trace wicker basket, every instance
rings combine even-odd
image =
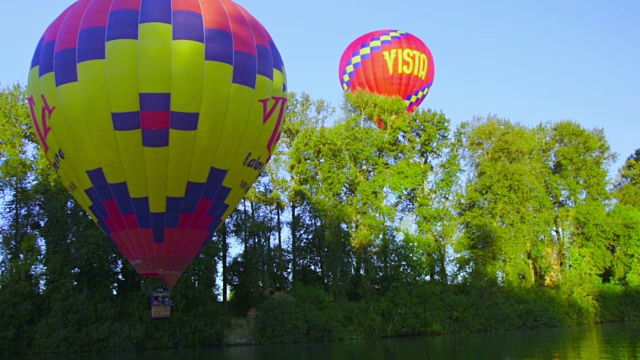
[[[169,318],[171,314],[171,306],[169,305],[152,305],[152,319]]]

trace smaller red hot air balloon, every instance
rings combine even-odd
[[[352,42],[346,49],[341,58],[339,66],[339,73],[340,81],[344,90],[348,89],[353,91],[361,89],[384,96],[398,96],[405,100],[408,112],[413,112],[422,102],[426,96],[432,84],[434,76],[434,62],[431,52],[424,42],[415,36],[407,32],[399,30],[376,30],[361,36]],[[378,120],[378,126],[382,128],[383,124]]]

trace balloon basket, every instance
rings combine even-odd
[[[171,312],[171,304],[170,293],[166,291],[158,289],[152,296],[151,301],[151,315],[152,319],[157,319],[170,318]]]
[[[152,319],[159,319],[170,318],[171,312],[171,305],[152,305],[151,314]]]

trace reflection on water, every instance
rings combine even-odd
[[[141,359],[167,360],[194,359],[219,359],[242,360],[254,359],[303,360],[330,359],[340,360],[367,359],[596,359],[640,359],[640,323],[623,323],[535,330],[455,335],[350,341],[296,345],[280,345],[233,347],[203,350],[176,350],[118,353],[97,355],[67,356],[49,356],[29,357],[29,359],[45,360],[72,359],[109,360],[122,359],[126,360]]]

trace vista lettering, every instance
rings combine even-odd
[[[426,76],[428,68],[428,61],[426,55],[417,50],[409,49],[392,49],[383,51],[383,55],[388,67],[389,74],[393,75],[394,71],[398,74],[407,74],[417,76],[424,80]]]

